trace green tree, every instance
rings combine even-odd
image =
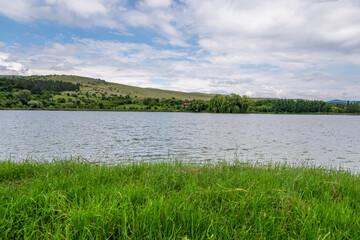
[[[346,106],[344,111],[348,113],[359,113],[360,111],[360,104],[359,102],[355,103],[350,103],[348,102]]]
[[[31,91],[26,89],[22,90],[21,90],[15,93],[14,92],[14,97],[16,100],[24,105],[28,105],[27,104],[31,97]]]
[[[207,109],[208,105],[206,102],[207,101],[201,100],[195,100],[191,101],[191,105],[190,103],[189,109],[195,112],[199,112],[203,111]]]
[[[215,95],[210,99],[209,104],[210,110],[215,113],[220,113],[218,112],[224,111],[224,109],[223,105],[227,104],[226,103],[226,101],[225,96],[221,95]]]
[[[249,107],[251,103],[251,101],[248,97],[244,96],[242,97],[239,95],[235,94],[231,94],[231,95],[232,96],[228,97],[229,107],[231,109],[229,109],[231,113],[245,113]]]

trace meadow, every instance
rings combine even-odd
[[[74,160],[59,160],[50,162],[42,162],[24,161],[20,162],[0,161],[0,239],[146,239],[360,239],[360,178],[357,174],[342,170],[308,166],[289,166],[282,164],[260,164],[240,161],[228,162],[191,163],[182,161],[154,162],[127,162],[116,165],[96,164]]]

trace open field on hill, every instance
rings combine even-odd
[[[190,93],[157,89],[147,88],[143,88],[126,85],[115,83],[109,82],[102,80],[84,77],[75,76],[67,75],[51,75],[49,76],[42,76],[45,78],[43,79],[62,81],[81,84],[80,89],[81,92],[87,92],[90,94],[97,94],[106,93],[106,95],[111,95],[111,94],[124,96],[128,94],[132,96],[140,99],[147,98],[174,98],[183,100],[188,99],[188,100],[197,99],[208,100],[215,94],[195,93]]]
[[[274,164],[266,165],[253,164],[240,162],[195,164],[177,161],[146,163],[127,163],[114,166],[85,163],[71,160],[48,163],[24,162],[18,163],[7,161],[0,163],[0,239],[35,239],[39,238],[64,239],[360,239],[360,176],[347,172],[311,167],[292,167]]]

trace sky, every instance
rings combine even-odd
[[[129,85],[183,91],[227,94],[234,93],[251,97],[280,98],[329,99],[360,100],[360,0],[354,0],[149,0],[0,0],[0,75],[35,75],[62,74],[86,76]]]

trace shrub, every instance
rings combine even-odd
[[[28,106],[32,108],[41,108],[43,107],[43,103],[38,101],[32,100],[31,99],[28,103]]]

